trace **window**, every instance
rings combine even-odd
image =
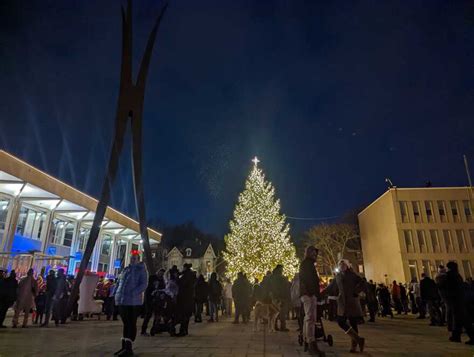
[[[462,263],[463,268],[464,272],[464,277],[465,279],[474,277],[473,276],[472,273],[472,269],[471,262],[467,260],[463,260]]]
[[[403,223],[409,222],[408,211],[407,202],[405,201],[400,201],[399,203],[400,207],[400,211],[401,217]]]
[[[449,230],[443,230],[443,237],[445,242],[446,250],[449,253],[453,253],[454,251],[454,247],[452,239],[451,231]]]
[[[471,202],[467,200],[463,200],[463,204],[464,214],[467,222],[471,222],[473,221],[472,214],[472,209],[470,203]]]
[[[9,200],[5,198],[0,198],[0,231],[2,231],[5,229],[6,221],[8,213],[9,204]],[[1,240],[1,236],[0,238]]]
[[[434,222],[433,209],[433,205],[432,201],[425,201],[425,210],[428,222]]]
[[[67,246],[69,247],[71,246],[74,233],[74,224],[68,221],[65,221],[56,218],[52,220],[50,228],[50,236],[49,241],[54,244]]]
[[[451,212],[453,217],[453,221],[456,222],[460,222],[460,218],[459,213],[457,201],[450,201]]]
[[[39,211],[34,210],[28,207],[22,206],[20,210],[19,216],[16,229],[16,234],[29,238],[40,240],[43,229],[46,219],[46,213]]]
[[[102,239],[101,254],[104,255],[110,255],[110,251],[112,243],[112,238],[110,235],[106,234],[104,234]]]
[[[465,237],[464,232],[463,230],[455,230],[457,242],[458,242],[459,250],[462,253],[464,253],[468,251]]]
[[[438,231],[436,230],[430,230],[430,235],[432,247],[434,253],[438,253],[441,252],[441,248],[439,240]]]
[[[415,260],[409,260],[408,262],[411,280],[415,279],[417,281],[419,280],[418,277],[419,276],[418,271],[417,261]]]
[[[90,233],[90,229],[86,228],[81,228],[78,237],[77,250],[82,251],[84,250]]]
[[[471,249],[473,249],[474,251],[474,229],[470,229],[472,230],[469,230],[470,241],[471,245]]]
[[[446,211],[445,205],[444,201],[437,201],[438,211],[440,217],[440,221],[443,222],[447,222]]]
[[[423,273],[427,276],[431,278],[432,274],[432,269],[431,262],[428,260],[422,260],[422,265]]]
[[[404,230],[404,235],[407,252],[412,253],[414,252],[414,247],[413,242],[412,231],[410,230]]]
[[[419,246],[420,252],[424,253],[428,252],[427,246],[426,243],[425,232],[422,230],[418,230],[417,233],[418,242]]]
[[[190,248],[186,248],[185,253],[186,251],[186,256],[189,257],[190,257],[192,253],[192,249]]]
[[[9,202],[11,202],[6,198],[4,198],[0,197],[0,241],[1,243],[3,239],[3,235],[5,231],[6,223],[8,215]]]
[[[421,222],[420,207],[419,202],[417,201],[412,201],[412,205],[415,221],[416,222],[418,223]]]

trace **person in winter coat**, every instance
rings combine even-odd
[[[144,264],[140,262],[139,254],[130,256],[130,263],[123,271],[119,277],[115,293],[115,302],[118,307],[120,316],[123,323],[122,348],[115,354],[121,356],[133,356],[133,343],[135,340],[137,332],[137,320],[143,301],[143,294],[147,286],[147,272]]]
[[[56,289],[57,282],[55,274],[55,270],[50,269],[48,275],[46,278],[45,304],[45,319],[43,323],[42,322],[41,327],[45,327],[48,325],[51,315],[51,314],[54,309],[54,304],[53,297],[55,293]]]
[[[194,305],[195,299],[194,295],[195,281],[196,280],[194,274],[191,269],[192,264],[184,264],[183,269],[181,276],[178,281],[178,285],[177,308],[179,316],[180,328],[180,332],[175,336],[182,337],[188,335],[188,330],[189,322],[190,318],[194,311]]]
[[[474,345],[474,332],[470,315],[467,311],[467,301],[462,278],[458,271],[458,267],[457,263],[451,261],[446,265],[448,270],[445,275],[438,279],[439,288],[445,299],[450,316],[452,316],[452,333],[449,339],[452,342],[461,342],[461,336],[463,327],[470,339],[465,344]]]
[[[9,275],[8,278],[4,278],[0,283],[0,328],[5,328],[7,327],[3,324],[6,316],[7,311],[15,302],[17,298],[18,280],[17,282],[15,270],[12,270]]]
[[[395,309],[397,311],[397,315],[400,315],[402,311],[401,296],[400,288],[396,281],[394,280],[392,284],[391,291],[391,295],[393,303],[394,303]]]
[[[207,300],[209,295],[209,288],[208,284],[205,280],[202,274],[198,278],[196,283],[195,292],[195,302],[196,304],[194,321],[197,323],[201,323],[202,319],[203,307]]]
[[[400,298],[403,311],[407,316],[409,309],[408,305],[409,305],[408,297],[406,287],[401,283],[399,283],[400,293]]]
[[[440,296],[435,281],[423,273],[421,276],[422,278],[420,282],[420,290],[421,298],[428,308],[429,313],[431,322],[430,321],[430,326],[435,326],[441,324]]]
[[[58,269],[58,275],[56,279],[57,280],[56,289],[53,297],[54,303],[53,317],[55,321],[57,327],[59,323],[64,324],[67,318],[66,314],[67,302],[69,294],[70,287],[67,280],[64,269]]]
[[[307,246],[305,253],[305,257],[301,263],[299,268],[300,286],[300,298],[303,305],[305,317],[304,316],[303,330],[303,334],[305,346],[310,354],[323,356],[325,354],[319,350],[315,336],[315,327],[317,319],[317,300],[320,296],[320,280],[315,267],[316,261],[317,261],[318,251],[314,246]]]
[[[237,278],[234,282],[232,289],[232,294],[235,306],[235,315],[234,324],[239,324],[239,316],[241,316],[244,323],[248,323],[248,312],[250,309],[250,304],[252,293],[252,287],[250,283],[244,275],[243,272],[239,272]]]
[[[341,259],[338,264],[339,271],[336,275],[332,283],[326,289],[330,292],[337,291],[337,321],[339,325],[351,339],[351,347],[350,352],[356,352],[358,346],[361,352],[363,351],[365,343],[365,339],[358,334],[358,322],[362,316],[362,311],[359,300],[359,293],[365,288],[363,279],[352,270],[350,262],[345,259]]]
[[[34,301],[36,296],[38,292],[38,286],[36,280],[33,275],[34,273],[33,269],[29,269],[26,276],[22,279],[18,285],[18,295],[14,310],[15,310],[12,325],[13,329],[17,327],[20,313],[23,312],[24,314],[23,324],[22,327],[25,328],[27,327],[30,311],[34,306]]]
[[[153,303],[153,298],[152,294],[155,289],[155,283],[158,279],[158,274],[154,274],[150,275],[149,274],[147,287],[144,294],[144,306],[143,304],[144,312],[144,317],[141,329],[141,336],[148,336],[147,329],[149,321],[153,315],[154,310]]]
[[[374,281],[370,280],[367,285],[367,303],[369,314],[370,317],[368,321],[371,322],[375,322],[375,317],[378,310],[378,305],[376,293],[376,285],[372,282]]]
[[[377,290],[377,294],[379,302],[382,307],[382,309],[381,313],[382,317],[391,316],[392,319],[393,317],[393,313],[391,308],[390,297],[390,293],[388,289],[385,285],[381,284],[379,284],[379,286]]]
[[[221,283],[217,280],[217,275],[214,271],[211,275],[209,282],[209,295],[210,317],[209,322],[218,321],[218,309],[222,296],[222,287]]]
[[[224,300],[225,306],[225,312],[227,317],[231,317],[232,315],[232,300],[233,302],[232,293],[232,285],[231,280],[227,279],[223,289]]]
[[[281,304],[278,320],[280,320],[280,331],[288,332],[289,331],[286,327],[286,319],[288,314],[291,297],[290,292],[290,288],[288,280],[283,274],[283,266],[278,264],[273,271],[269,281],[269,287],[271,296],[273,301],[279,301]]]

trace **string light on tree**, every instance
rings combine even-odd
[[[238,202],[234,210],[234,216],[230,223],[230,233],[225,236],[226,250],[222,253],[227,264],[227,276],[234,281],[239,271],[245,272],[250,280],[256,279],[261,280],[268,270],[272,270],[278,264],[282,264],[284,268],[284,275],[291,279],[297,271],[299,262],[296,256],[295,248],[290,239],[289,232],[289,226],[286,222],[286,217],[280,213],[280,202],[275,197],[275,190],[271,183],[266,181],[262,170],[258,166],[259,160],[256,156],[252,161],[254,165],[245,184],[245,190],[239,195]]]

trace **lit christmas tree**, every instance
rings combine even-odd
[[[243,271],[250,280],[257,279],[261,281],[267,271],[274,269],[277,264],[282,264],[284,268],[284,275],[291,279],[297,271],[299,264],[294,246],[290,240],[289,231],[289,226],[285,221],[286,217],[280,213],[280,202],[274,198],[275,190],[271,183],[266,181],[262,170],[257,167],[259,160],[254,158],[254,166],[246,182],[245,189],[239,196],[234,212],[234,218],[230,222],[230,233],[225,236],[226,250],[222,253],[227,265],[227,276],[234,281],[238,272]]]

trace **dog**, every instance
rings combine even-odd
[[[269,328],[269,332],[275,332],[275,322],[280,313],[281,307],[281,301],[271,301],[270,303],[266,303],[259,301],[255,304],[254,314],[255,312],[254,325],[254,331],[257,332],[259,331],[259,323],[261,319],[266,320],[268,324]]]

